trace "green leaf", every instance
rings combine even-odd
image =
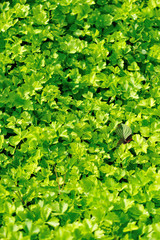
[[[147,141],[140,136],[141,135],[135,134],[133,137],[133,146],[137,155],[141,152],[147,153],[148,145]]]
[[[47,220],[52,211],[52,207],[48,204],[49,205],[45,205],[41,210],[42,219],[44,219],[44,221],[48,221]]]
[[[122,124],[120,125],[116,128],[116,134],[121,138],[123,138],[123,129]]]
[[[116,130],[116,134],[121,138],[125,139],[131,135],[132,133],[132,132],[131,128],[124,124],[120,124],[117,128]]]
[[[96,26],[99,27],[106,27],[111,25],[113,21],[113,17],[109,14],[101,14],[98,19],[96,23]]]
[[[4,141],[4,135],[0,135],[0,149],[2,149]]]
[[[140,69],[137,63],[135,62],[133,62],[128,68],[128,70],[133,71],[139,71]]]
[[[66,212],[68,208],[68,204],[64,202],[61,202],[60,205],[61,211],[62,213]]]
[[[124,139],[125,139],[132,134],[132,132],[131,128],[124,124],[122,124],[123,132]]]
[[[47,13],[44,9],[42,4],[38,4],[40,5],[35,6],[32,8],[33,14],[33,19],[36,24],[45,25],[48,23],[49,19],[47,15]]]
[[[53,227],[55,227],[59,226],[60,222],[59,224],[59,219],[55,217],[52,218],[48,220],[50,221],[45,222],[47,223],[47,224]]]
[[[139,228],[136,224],[136,222],[130,222],[132,223],[128,223],[127,225],[123,230],[123,232],[128,232],[138,230]]]
[[[21,140],[21,136],[17,135],[18,136],[14,136],[9,138],[9,142],[11,146],[15,146],[18,145],[18,144]]]

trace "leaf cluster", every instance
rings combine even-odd
[[[139,0],[82,0],[15,0],[11,1],[1,1],[0,8],[0,162],[0,240],[33,240],[40,239],[71,240],[114,239],[134,240],[159,239],[160,225],[160,176],[160,106],[160,49],[159,45],[160,39],[160,4],[158,0],[143,1]],[[117,148],[118,138],[114,133],[119,123],[127,124],[133,131],[133,141]]]

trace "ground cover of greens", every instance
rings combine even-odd
[[[160,130],[160,0],[111,0],[19,0],[1,1],[0,9],[0,158],[0,240],[35,240],[39,239],[72,240],[89,240],[100,239],[110,240],[126,239],[156,240],[160,238]],[[133,141],[116,147],[119,140],[114,131],[119,123],[124,123],[132,129],[133,135]]]

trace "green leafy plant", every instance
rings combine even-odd
[[[159,23],[160,4],[158,0],[143,1],[139,0],[110,1],[100,0],[18,0],[6,1],[2,0],[0,4],[0,157],[0,240],[29,240],[44,239],[49,240],[106,239],[115,240],[142,239],[159,239],[160,185],[160,136],[160,72]]]

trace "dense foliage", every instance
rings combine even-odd
[[[1,129],[0,138],[0,240],[34,240],[38,239],[73,240],[81,239],[85,240],[102,239],[109,240],[128,239],[155,240],[159,239],[160,231],[160,79],[160,0],[154,0],[41,0],[19,0],[1,1],[0,8],[0,122]],[[133,136],[133,141],[116,147],[119,139],[115,134],[115,129],[119,123],[124,123],[132,128]]]

